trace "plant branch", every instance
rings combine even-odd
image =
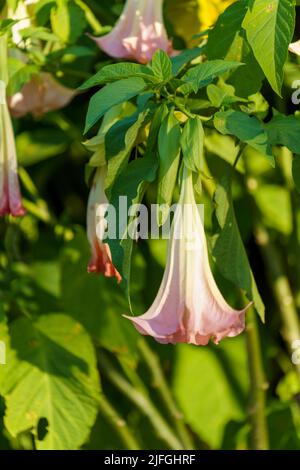
[[[269,446],[268,437],[268,433],[265,410],[266,398],[266,390],[268,385],[265,378],[262,359],[260,341],[257,323],[256,312],[252,306],[247,312],[246,323],[246,339],[247,343],[248,359],[250,378],[250,402],[249,413],[252,425],[252,446],[254,450],[268,450]]]
[[[172,420],[175,428],[185,448],[191,450],[195,448],[192,439],[183,419],[183,415],[176,404],[162,370],[157,355],[153,352],[144,338],[141,338],[138,344],[141,354],[152,376],[152,386],[156,389]]]
[[[291,354],[292,354],[292,343],[296,340],[300,340],[300,332],[299,319],[293,296],[293,293],[288,279],[286,275],[281,255],[276,245],[270,239],[268,231],[261,225],[257,224],[255,231],[256,241],[261,250],[263,258],[267,267],[268,272],[270,279],[270,284],[279,309],[283,326],[282,335]],[[298,374],[300,382],[300,364],[294,364]]]
[[[171,450],[183,450],[183,446],[168,424],[155,407],[147,395],[136,389],[119,373],[103,351],[99,357],[99,361],[102,371],[110,381],[121,392],[145,415],[146,415],[159,436],[168,446]]]
[[[103,394],[102,394],[99,401],[99,405],[100,413],[105,417],[112,427],[117,433],[124,444],[126,449],[131,450],[139,450],[140,446],[128,427],[126,422],[119,414]]]

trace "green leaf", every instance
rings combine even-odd
[[[116,209],[116,220],[120,222],[120,215],[122,215],[122,207],[120,207],[120,197],[126,198],[126,203],[128,208],[133,204],[139,204],[144,194],[145,184],[155,181],[157,166],[157,161],[151,153],[143,157],[131,162],[120,175],[115,183],[110,202]],[[122,276],[122,283],[127,292],[128,300],[129,298],[129,288],[131,259],[133,239],[128,232],[128,225],[133,223],[134,216],[132,217],[127,217],[127,222],[123,227],[118,224],[117,228],[119,233],[117,238],[108,238],[108,242],[111,250],[113,262],[119,272]]]
[[[227,279],[240,288],[244,290],[249,300],[253,301],[256,309],[262,321],[264,321],[264,314],[265,308],[257,288],[256,284],[240,234],[235,215],[231,193],[231,179],[226,175],[218,185],[215,193],[216,215],[220,228],[219,232],[214,238],[212,242],[213,248],[212,253],[221,274]]]
[[[96,74],[90,78],[79,87],[80,90],[85,90],[95,86],[101,85],[120,80],[128,78],[141,78],[145,81],[151,83],[158,82],[158,79],[154,76],[153,72],[150,67],[143,65],[132,63],[126,63],[119,63],[115,64],[107,65],[102,68]]]
[[[252,0],[250,6],[243,22],[243,26],[246,31],[247,37],[255,56],[270,84],[275,92],[280,95],[283,79],[283,67],[286,61],[288,53],[288,46],[292,40],[295,26],[295,4],[293,0]]]
[[[205,50],[206,55],[210,59],[216,59],[225,58],[230,49],[231,46],[241,29],[243,20],[247,11],[247,1],[238,1],[228,7],[219,17],[214,27],[209,32],[208,41]]]
[[[292,401],[286,403],[282,403],[275,401],[269,405],[267,419],[269,431],[270,448],[275,451],[283,449],[293,451],[300,451],[300,440],[299,425],[300,419],[299,408],[295,402],[294,396]],[[285,432],[281,432],[284,428]]]
[[[139,94],[145,89],[146,85],[145,81],[140,78],[130,78],[128,79],[124,79],[114,83],[109,84],[100,90],[91,98],[88,109],[86,120],[85,130],[85,134],[111,107],[129,100]]]
[[[228,134],[233,135],[243,142],[248,144],[266,156],[273,167],[274,165],[274,158],[272,154],[272,150],[271,145],[268,139],[268,135],[264,128],[264,125],[256,117],[252,117],[240,111],[230,110],[216,113],[214,117],[214,124],[217,130],[224,135]]]
[[[147,110],[139,114],[133,125],[126,130],[124,144],[118,154],[112,155],[110,154],[108,161],[108,169],[106,178],[105,183],[105,187],[106,193],[110,200],[111,191],[114,185],[123,168],[124,168],[128,161],[131,152],[137,139],[140,128],[141,128],[148,113],[148,110]],[[105,141],[108,147],[106,140],[108,136],[106,134]]]
[[[255,57],[248,43],[244,38],[243,35],[237,35],[226,57],[227,60],[235,60],[243,62],[244,66],[239,68],[233,72],[227,81],[227,83],[232,85],[235,89],[236,94],[243,97],[248,97],[256,93],[261,89],[264,78],[264,74]]]
[[[291,115],[287,116],[280,114],[276,114],[265,126],[270,141],[272,145],[283,145],[290,149],[293,153],[300,153],[300,118]]]
[[[187,64],[198,57],[203,53],[203,48],[197,47],[196,48],[188,49],[185,50],[179,54],[174,56],[175,57],[171,57],[172,67],[172,74],[174,77],[178,75]]]
[[[194,118],[190,118],[186,123],[183,129],[181,140],[181,146],[184,160],[185,164],[191,171],[198,172],[203,171],[204,161],[204,138],[205,138],[203,126],[200,118],[197,116]]]
[[[60,38],[62,42],[69,44],[75,43],[77,39],[81,37],[87,25],[84,12],[74,1],[64,0],[57,0],[57,7],[51,10],[51,25],[54,33]]]
[[[181,129],[179,123],[174,115],[174,110],[172,109],[162,123],[158,137],[158,147],[160,164],[159,169],[157,203],[159,205],[166,205],[161,207],[158,213],[158,224],[163,225],[169,213],[169,207],[172,202],[172,198],[176,182],[180,157],[180,149]]]
[[[297,190],[300,194],[300,159],[299,155],[294,156],[294,157],[292,161],[292,171],[293,179]]]
[[[195,66],[186,72],[181,79],[186,83],[178,89],[183,93],[189,93],[192,91],[195,93],[200,89],[206,86],[210,83],[217,77],[224,74],[244,64],[237,62],[232,62],[220,60],[212,60]]]
[[[136,112],[131,115],[123,118],[115,123],[108,131],[105,136],[105,155],[108,162],[111,158],[116,156],[126,148],[126,143],[125,141],[127,132],[137,121],[140,113]],[[127,145],[131,145],[130,144],[127,140]]]
[[[187,345],[179,345],[176,356],[173,377],[173,390],[187,422],[191,427],[211,448],[216,449],[220,448],[226,425],[233,420],[243,420],[246,416],[246,410],[248,383],[246,348],[244,337],[240,336],[220,343],[217,347],[213,345],[205,348],[193,348]]]
[[[46,314],[33,320],[23,317],[13,322],[10,329],[11,337],[11,348],[5,368],[4,393],[6,400],[6,410],[5,423],[8,430],[13,436],[32,428],[35,436],[35,443],[38,450],[69,450],[79,448],[86,440],[97,415],[97,402],[99,398],[99,380],[94,349],[90,339],[80,323],[74,321],[71,317],[61,314]],[[45,436],[39,436],[41,420],[45,420]]]
[[[233,94],[229,94],[226,90],[226,88],[224,89],[217,86],[213,84],[209,84],[207,88],[207,94],[210,101],[214,107],[219,108],[222,106],[228,106],[234,103],[243,102],[248,104],[248,100],[238,97]]]
[[[0,21],[0,33],[1,35],[10,31],[14,25],[18,22],[17,20],[9,19],[3,19],[1,20]],[[0,3],[0,11],[2,10],[1,5]]]
[[[167,54],[162,50],[158,49],[153,56],[151,63],[151,68],[154,74],[161,82],[165,82],[169,81],[172,77],[172,64],[171,60]]]
[[[56,6],[56,0],[39,0],[38,2],[34,4],[34,13],[36,20],[39,25],[44,26],[50,21],[51,12],[52,8]]]
[[[29,81],[34,74],[38,74],[40,72],[40,68],[38,66],[31,64],[24,64],[22,61],[12,57],[8,58],[9,76],[9,80],[7,92],[9,96],[11,96],[20,91],[23,86]]]
[[[32,27],[34,26],[26,28],[20,30],[19,32],[21,36],[24,40],[29,39],[33,40],[34,39],[44,41],[57,41],[58,37],[54,34],[47,28],[43,27]]]
[[[148,152],[152,152],[156,149],[158,136],[161,124],[167,115],[168,113],[168,109],[164,102],[156,110],[154,114],[152,119],[147,142],[147,150]]]
[[[217,59],[222,58],[229,61],[236,61],[244,63],[244,66],[239,68],[231,74],[228,82],[234,86],[236,94],[240,96],[247,97],[252,94],[257,92],[261,87],[264,75],[254,56],[252,51],[247,42],[244,38],[245,34],[242,28],[242,23],[247,11],[247,1],[240,0],[229,6],[220,16],[214,28],[210,30],[208,41],[206,48],[206,54],[209,59]]]
[[[122,291],[115,281],[100,275],[88,274],[85,268],[91,255],[86,236],[82,228],[78,227],[74,239],[67,244],[61,254],[61,275],[62,305],[65,311],[71,315],[76,321],[80,321],[91,335],[100,345],[123,359],[131,367],[136,367],[138,356],[137,341],[139,337],[135,329],[121,316],[128,311],[128,305]],[[135,301],[142,310],[141,295],[141,288],[132,283],[131,288],[135,295]]]

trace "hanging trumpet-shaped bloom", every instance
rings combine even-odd
[[[116,277],[117,281],[121,282],[121,276],[113,265],[109,245],[103,242],[102,234],[104,231],[104,217],[108,202],[104,190],[104,184],[107,171],[106,166],[102,166],[97,169],[89,196],[87,212],[87,235],[91,248],[92,256],[88,266],[88,272],[93,273],[102,273],[107,277]]]
[[[76,94],[76,90],[70,89],[62,85],[53,78],[51,74],[47,73],[41,73],[38,75],[33,76],[29,82],[25,84],[21,90],[9,98],[9,106],[12,115],[17,118],[24,116],[28,113],[32,113],[36,118],[48,112],[62,108],[70,102]]]
[[[25,212],[22,204],[17,169],[17,160],[14,133],[6,99],[6,86],[4,81],[0,81],[0,216],[8,214],[15,216],[19,216],[24,215]]]
[[[171,239],[169,245],[167,263],[162,282],[157,296],[152,305],[146,313],[137,317],[125,317],[132,321],[138,331],[144,335],[152,335],[159,343],[177,343],[182,342],[205,346],[212,337],[216,344],[223,338],[236,336],[244,330],[246,308],[240,311],[232,309],[226,302],[219,290],[214,280],[209,263],[207,246],[203,224],[194,196],[193,184],[191,175],[185,174],[183,178],[180,199],[174,215],[171,231]]]
[[[300,40],[299,40],[295,42],[290,44],[289,47],[289,51],[300,56]]]
[[[163,0],[127,0],[122,14],[115,26],[109,34],[98,38],[94,38],[101,49],[114,58],[119,58],[135,60],[141,63],[146,63],[151,60],[154,53],[157,49],[161,49],[170,54],[174,53],[171,42],[168,38],[163,21]]]

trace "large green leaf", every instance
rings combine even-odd
[[[94,86],[102,85],[108,83],[128,78],[141,78],[146,81],[153,82],[158,82],[158,78],[154,74],[150,67],[144,65],[132,63],[123,63],[112,64],[105,66],[98,71],[94,76],[90,78],[80,86],[80,90],[85,90]]]
[[[138,111],[129,116],[123,117],[125,118],[119,120],[110,127],[105,136],[105,155],[107,160],[117,155],[121,152],[126,148],[126,144],[125,140],[129,129],[138,121],[139,115]]]
[[[270,142],[274,145],[283,145],[290,149],[293,153],[300,153],[300,118],[292,115],[288,116],[277,114],[265,125],[269,138]]]
[[[264,312],[265,308],[257,288],[256,284],[240,234],[235,215],[231,193],[231,179],[226,175],[220,182],[217,187],[215,195],[216,209],[216,215],[220,228],[218,233],[213,240],[213,248],[212,253],[219,270],[224,277],[239,287],[244,290],[249,300],[253,301],[260,318],[264,321]]]
[[[251,46],[255,56],[266,76],[274,91],[280,95],[283,79],[283,67],[287,57],[289,44],[292,40],[295,26],[295,2],[292,0],[252,0],[248,11],[243,22],[243,26],[246,30],[247,38]]]
[[[181,128],[179,123],[174,115],[174,111],[172,109],[164,120],[161,125],[158,137],[158,147],[160,163],[159,170],[158,185],[157,204],[162,206],[160,209],[158,214],[159,218],[158,222],[161,226],[165,221],[168,215],[176,182],[179,163],[180,151]]]
[[[171,60],[167,54],[162,50],[157,50],[153,56],[151,63],[151,68],[154,74],[159,80],[161,82],[165,82],[169,81],[172,77],[172,64]]]
[[[203,48],[197,47],[191,49],[187,49],[183,51],[179,54],[171,58],[172,66],[172,72],[173,76],[174,76],[178,75],[185,65],[200,56],[203,51]]]
[[[119,221],[123,210],[120,204],[120,197],[126,198],[126,203],[128,208],[133,204],[138,204],[140,203],[144,193],[145,184],[152,182],[155,178],[157,169],[157,161],[153,154],[149,154],[144,157],[131,162],[123,172],[119,176],[114,186],[110,202],[116,208],[116,220]],[[113,262],[119,272],[122,276],[122,283],[126,290],[129,298],[129,288],[131,259],[133,239],[128,232],[129,225],[134,223],[135,216],[127,216],[123,227],[118,224],[118,234],[117,238],[109,238],[108,242],[111,250]]]
[[[105,191],[110,200],[110,198],[113,187],[118,177],[124,168],[127,163],[137,138],[140,130],[149,111],[146,110],[138,115],[138,117],[134,116],[134,123],[130,122],[128,123],[133,124],[127,129],[125,128],[125,136],[121,135],[124,137],[124,144],[122,141],[120,145],[113,145],[111,151],[115,154],[109,153],[108,158],[108,169],[106,178],[105,183]],[[109,138],[110,134],[107,134],[105,138],[105,143],[106,149],[109,145]]]
[[[214,27],[209,32],[208,40],[205,51],[209,59],[225,58],[234,40],[241,29],[243,20],[247,11],[247,2],[242,0],[236,2],[225,10],[219,17]]]
[[[237,96],[246,97],[256,92],[261,86],[264,76],[261,69],[256,61],[252,52],[244,37],[244,32],[242,29],[242,23],[247,11],[247,1],[242,0],[234,3],[230,6],[220,15],[214,28],[210,30],[208,41],[206,48],[206,53],[209,59],[217,59],[222,58],[231,61],[235,60],[246,64],[233,72],[228,82],[234,85]]]
[[[247,372],[247,362],[244,338],[241,336],[233,339],[227,339],[218,346],[202,347],[192,347],[185,345],[178,347],[175,362],[175,367],[173,377],[173,391],[184,413],[185,418],[194,431],[210,446],[214,449],[218,449],[221,445],[225,427],[231,420],[245,420],[248,381]]]
[[[238,68],[232,73],[227,81],[227,83],[232,85],[235,89],[236,94],[245,98],[258,92],[262,86],[264,78],[264,74],[253,53],[248,43],[245,39],[243,33],[237,35],[226,57],[226,60],[236,60],[244,63],[244,66]]]
[[[129,100],[143,91],[146,86],[145,81],[140,78],[129,78],[108,84],[94,95],[90,101],[86,119],[85,134],[111,107]]]
[[[36,449],[47,450],[77,449],[85,442],[94,423],[97,415],[97,402],[99,398],[99,379],[96,364],[96,359],[93,346],[89,337],[81,325],[70,317],[62,314],[47,314],[33,320],[23,317],[13,322],[10,329],[11,339],[11,349],[9,353],[3,383],[3,393],[6,399],[6,410],[5,423],[9,432],[14,436],[31,428],[35,436]]]
[[[213,60],[198,65],[193,67],[184,74],[182,78],[185,84],[178,89],[184,93],[188,93],[192,91],[196,93],[200,89],[206,86],[210,83],[217,77],[225,73],[235,69],[244,64],[237,62],[228,61],[220,60]]]
[[[265,131],[263,123],[259,121],[256,117],[251,117],[245,113],[239,111],[230,110],[216,113],[214,117],[214,124],[217,130],[224,135],[228,134],[233,135],[243,142],[248,144],[266,156],[272,165],[274,166],[274,158],[272,154],[272,149],[269,141],[267,132]]]
[[[204,138],[205,138],[203,126],[200,117],[196,116],[195,118],[189,118],[184,127],[181,139],[181,145],[184,161],[186,166],[192,171],[203,171],[204,161]]]

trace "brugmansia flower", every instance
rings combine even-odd
[[[48,112],[56,110],[64,107],[72,100],[76,93],[77,92],[62,85],[53,78],[51,74],[47,73],[41,73],[38,75],[34,75],[29,82],[25,84],[21,90],[9,98],[9,105],[12,115],[17,118],[21,117],[28,113],[32,113],[36,118]]]
[[[245,312],[247,308],[239,311],[232,309],[226,302],[219,290],[214,280],[209,263],[207,246],[203,224],[194,196],[192,177],[190,174],[184,174],[179,203],[175,212],[172,227],[166,268],[158,294],[152,305],[144,315],[136,317],[125,317],[130,319],[141,334],[153,336],[159,343],[177,343],[182,342],[200,345],[206,345],[212,336],[216,344],[225,337],[232,337],[241,333],[245,326]]]
[[[102,166],[97,169],[89,196],[87,212],[87,234],[90,245],[91,246],[92,256],[88,266],[88,272],[102,273],[107,277],[116,277],[117,281],[121,282],[121,277],[112,262],[109,245],[103,242],[101,234],[104,228],[103,224],[103,220],[108,202],[104,190],[105,179],[107,171],[106,166]]]
[[[163,13],[162,8],[163,0],[127,0],[121,16],[112,30],[109,34],[98,38],[94,38],[98,45],[109,55],[115,58],[132,59],[144,64],[150,61],[154,53],[157,49],[161,49],[170,54],[173,52],[172,45],[167,36],[163,21]]]
[[[14,133],[6,99],[6,86],[4,81],[0,81],[0,216],[7,214],[18,216],[24,215],[25,212],[22,204],[17,169],[17,159]]]
[[[299,41],[290,44],[289,47],[289,51],[294,53],[300,56],[300,40],[297,40]]]

